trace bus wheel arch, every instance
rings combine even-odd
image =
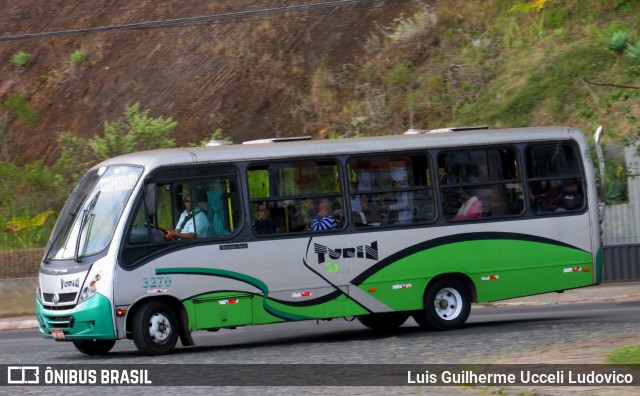
[[[137,302],[129,311],[127,319],[128,338],[133,339],[136,346],[144,355],[158,355],[170,352],[176,344],[179,337],[183,345],[194,345],[188,326],[188,318],[185,308],[179,300],[169,296],[146,298]]]
[[[433,278],[427,285],[423,297],[424,304],[422,310],[414,312],[413,317],[420,326],[427,329],[440,330],[450,330],[457,329],[463,326],[467,319],[470,313],[471,303],[476,301],[476,291],[472,281],[465,274],[444,274]]]

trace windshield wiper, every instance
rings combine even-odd
[[[79,249],[80,241],[82,237],[82,232],[86,224],[86,220],[88,216],[92,213],[96,205],[97,200],[100,195],[101,191],[98,191],[94,197],[90,202],[86,209],[83,210],[83,213],[78,234],[75,245],[74,256],[74,261],[80,264],[79,255]]]
[[[74,218],[76,214],[76,211],[71,211],[67,213],[67,217],[58,229],[55,235],[51,239],[51,241],[47,250],[45,253],[43,261],[46,265],[49,263],[49,256],[57,240],[65,229],[70,220]]]
[[[86,197],[86,191],[82,191],[78,194],[82,198],[77,200],[79,203],[76,207],[67,212],[67,217],[61,225],[57,230],[55,235],[51,238],[49,246],[46,251],[44,257],[43,262],[48,265],[49,262],[51,251],[56,243],[57,240],[61,235],[68,225],[71,220],[75,217],[81,204]]]

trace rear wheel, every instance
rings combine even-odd
[[[424,307],[423,311],[414,314],[414,318],[421,327],[439,330],[450,330],[462,327],[466,321],[470,313],[471,303],[471,294],[468,286],[460,280],[455,278],[444,278],[435,281],[428,289],[425,294]]]
[[[392,330],[396,328],[401,326],[407,319],[409,315],[407,313],[397,312],[390,312],[388,313],[379,313],[360,316],[359,315],[358,319],[363,325],[369,328],[376,330]]]
[[[95,355],[103,355],[108,353],[112,349],[116,342],[116,340],[83,340],[79,341],[74,341],[73,343],[77,350],[84,354],[92,356]]]
[[[132,322],[133,338],[135,344],[139,351],[146,355],[158,355],[167,353],[171,351],[177,343],[178,335],[178,326],[175,314],[169,305],[161,301],[156,300],[146,303],[136,312]]]

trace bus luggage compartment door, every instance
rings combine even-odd
[[[214,295],[209,295],[199,296],[193,299],[191,304],[187,304],[187,309],[192,319],[190,326],[192,330],[206,329],[210,329],[248,325],[253,323],[252,308],[252,295],[248,294],[230,294],[224,295],[217,293]],[[192,305],[190,310],[188,305]]]

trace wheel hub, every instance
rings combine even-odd
[[[447,300],[443,299],[438,302],[439,308],[443,310],[448,308],[449,304],[449,302]]]
[[[435,297],[434,303],[437,315],[442,319],[447,320],[452,320],[458,317],[462,310],[462,297],[458,291],[452,288],[444,288],[437,293]]]
[[[166,342],[169,338],[171,334],[171,327],[169,321],[167,317],[160,313],[156,313],[150,318],[149,327],[149,333],[152,339],[158,344],[162,344]]]

